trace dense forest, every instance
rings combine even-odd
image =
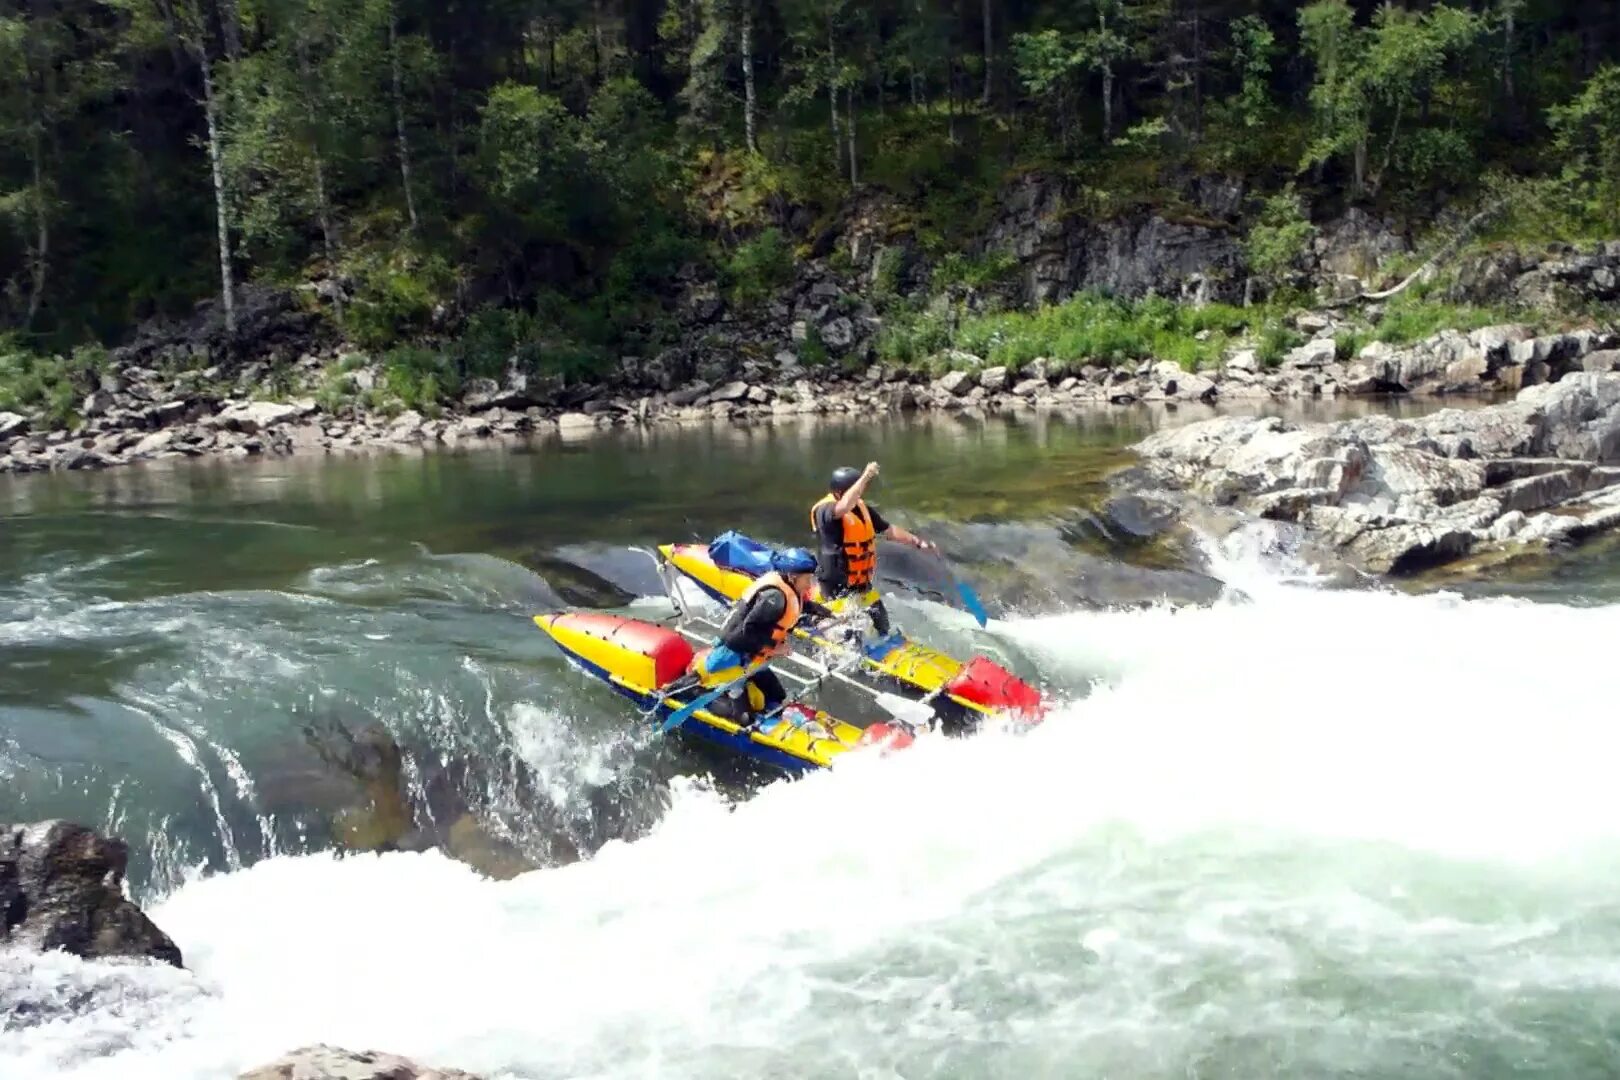
[[[121,339],[140,319],[216,299],[228,320],[246,282],[343,282],[329,293],[351,339],[381,349],[424,330],[447,311],[520,313],[529,331],[574,343],[586,359],[657,323],[659,297],[682,267],[697,266],[755,301],[851,197],[880,192],[901,208],[924,250],[939,259],[966,248],[1008,178],[1033,170],[1063,175],[1081,195],[1075,212],[1104,216],[1172,203],[1186,175],[1237,175],[1277,221],[1268,235],[1289,251],[1288,205],[1322,216],[1357,203],[1418,218],[1514,185],[1532,185],[1533,228],[1552,234],[1620,234],[1620,3],[1613,0],[1474,0],[1470,3],[1198,0],[4,0],[0,22],[0,316],[11,349],[50,351]]]

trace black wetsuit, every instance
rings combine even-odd
[[[830,502],[816,508],[814,516],[815,530],[820,546],[817,575],[823,596],[829,599],[835,599],[849,594],[847,563],[844,547],[844,534],[842,518],[834,513],[835,503]],[[878,635],[886,637],[891,631],[891,621],[883,601],[879,599],[866,610]],[[884,536],[891,526],[876,509],[867,504],[875,536]]]
[[[758,591],[747,603],[739,603],[727,617],[719,633],[720,643],[747,660],[771,647],[775,629],[786,611],[786,601],[780,589],[769,588]],[[787,693],[778,676],[767,667],[759,671],[748,681],[763,694],[766,712],[779,708],[787,699]],[[832,617],[833,613],[825,607],[812,601],[801,601],[801,613],[819,619]]]

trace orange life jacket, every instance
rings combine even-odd
[[[842,584],[850,590],[865,589],[871,585],[876,567],[876,533],[870,511],[862,500],[858,500],[852,510],[842,517],[842,546],[830,550],[824,537],[822,544],[824,560],[842,566],[844,572]],[[829,494],[813,505],[810,513],[812,528],[819,536],[820,532],[817,515],[822,507],[836,504],[838,498]]]
[[[802,602],[796,590],[778,573],[773,571],[762,575],[745,592],[739,600],[738,610],[744,610],[761,591],[768,588],[775,588],[782,592],[785,602],[783,614],[772,628],[769,642],[746,659],[750,666],[786,652],[788,638],[802,615]]]

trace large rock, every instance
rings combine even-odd
[[[996,393],[1007,388],[1010,377],[1008,369],[1003,366],[997,366],[984,369],[979,376],[979,383],[987,392]]]
[[[855,343],[855,331],[853,322],[848,317],[838,317],[829,322],[821,328],[822,341],[834,355],[844,355]]]
[[[1503,537],[1569,540],[1612,527],[1612,501],[1620,499],[1620,455],[1620,374],[1574,374],[1558,383],[1527,389],[1512,403],[1475,410],[1446,410],[1412,422],[1382,415],[1319,425],[1293,425],[1276,418],[1224,417],[1162,431],[1137,446],[1144,465],[1138,476],[1152,486],[1192,494],[1243,515],[1295,522],[1364,571],[1399,574],[1456,558],[1482,543],[1500,542]],[[1566,528],[1550,523],[1524,525],[1528,514],[1556,509]]]
[[[432,1068],[395,1055],[377,1052],[353,1052],[322,1044],[297,1050],[269,1064],[242,1074],[238,1080],[480,1080],[476,1075],[459,1070]]]
[[[957,370],[949,372],[940,378],[934,385],[948,395],[958,397],[965,395],[976,385],[976,376],[970,372]]]
[[[286,403],[265,401],[239,402],[226,407],[214,418],[217,425],[248,434],[256,434],[282,424],[305,418],[317,411],[314,401],[305,400]]]
[[[182,956],[176,944],[124,895],[122,887],[129,850],[120,840],[105,838],[83,826],[61,821],[48,822],[0,827],[0,949],[61,950],[86,958],[146,957],[181,967]]]
[[[0,411],[0,439],[9,438],[27,430],[29,422],[26,417],[12,412]]]

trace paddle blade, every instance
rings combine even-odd
[[[968,584],[958,581],[957,588],[965,608],[974,618],[981,627],[986,627],[988,620],[987,613],[974,590]]]
[[[887,693],[878,693],[875,698],[877,704],[897,719],[913,727],[929,727],[934,719],[933,708],[920,702]]]

